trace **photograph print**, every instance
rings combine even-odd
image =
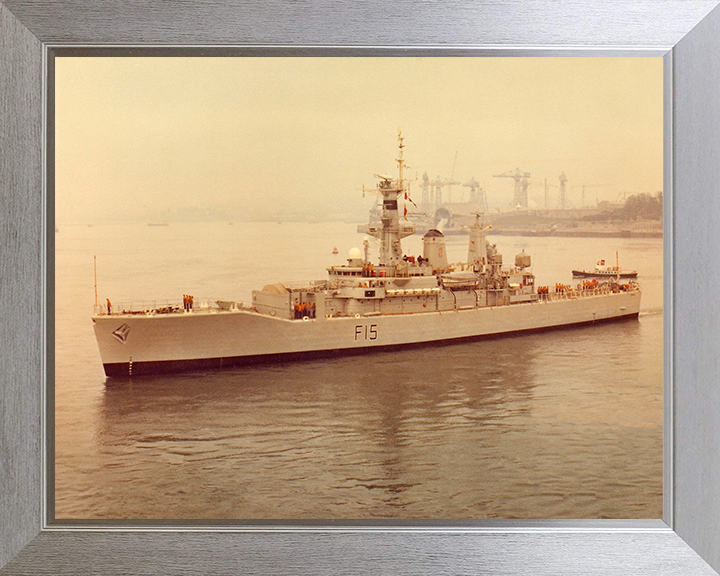
[[[663,516],[663,59],[632,57],[137,57],[109,56],[55,57],[54,97],[54,271],[54,514],[55,522],[185,520],[246,522],[323,520],[654,519]]]

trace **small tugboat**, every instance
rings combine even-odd
[[[381,221],[369,225],[365,232],[380,242],[377,262],[369,258],[369,239],[364,239],[364,250],[352,248],[345,264],[328,266],[328,278],[303,284],[273,283],[253,292],[251,306],[229,300],[193,305],[193,297],[185,295],[181,303],[152,308],[137,306],[96,306],[92,319],[105,374],[111,377],[132,377],[144,374],[226,367],[232,365],[364,353],[453,341],[461,341],[523,332],[638,317],[642,291],[635,281],[621,284],[612,276],[601,282],[584,282],[576,288],[562,284],[536,287],[529,254],[523,251],[514,258],[514,266],[504,268],[502,254],[486,238],[487,229],[478,213],[469,233],[467,261],[455,263],[448,262],[445,234],[432,228],[423,237],[423,254],[414,257],[403,254],[400,240],[414,233],[414,227],[404,219],[399,202],[409,198],[408,181],[404,178],[403,139],[399,134],[398,177],[381,176],[374,191],[381,197]]]
[[[572,270],[573,278],[596,278],[633,279],[637,278],[638,274],[637,270],[626,270],[621,268],[618,263],[618,256],[616,252],[616,266],[606,266],[604,259],[597,261],[595,269],[591,271],[581,270]]]

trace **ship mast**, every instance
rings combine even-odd
[[[404,138],[402,136],[401,131],[399,131],[398,138],[399,156],[398,160],[397,158],[399,176],[398,181],[398,187],[401,191],[404,189],[403,176],[404,161],[403,156],[403,152],[404,146],[403,142]]]
[[[368,227],[368,234],[380,240],[379,261],[380,266],[395,266],[401,262],[403,257],[400,240],[414,233],[414,228],[408,223],[401,223],[401,218],[398,207],[398,200],[406,191],[406,186],[404,180],[404,173],[405,163],[403,155],[404,144],[401,131],[398,135],[399,154],[396,160],[398,164],[398,179],[394,180],[388,176],[375,175],[381,179],[377,190],[382,199],[381,227],[377,228]]]
[[[473,267],[474,271],[479,272],[484,272],[487,261],[487,250],[485,234],[492,226],[485,226],[481,220],[482,212],[475,212],[476,219],[472,227],[463,226],[470,233],[468,253],[468,264]]]

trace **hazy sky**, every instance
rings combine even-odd
[[[617,198],[620,193],[656,192],[662,190],[662,58],[267,58],[57,58],[56,63],[56,213],[59,224],[155,218],[159,215],[217,207],[252,219],[293,213],[365,215],[373,198],[363,198],[359,186],[375,184],[374,173],[396,174],[397,131],[402,128],[409,176],[451,177],[464,183],[473,176],[487,188],[490,206],[510,206],[513,181],[492,176],[518,167],[531,173],[530,204],[542,205],[544,177],[556,185],[561,171],[567,173],[569,187],[587,184],[586,202]],[[580,204],[581,188],[569,188],[572,203]],[[550,188],[551,206],[557,204],[557,188]],[[414,183],[414,200],[419,203],[420,187]],[[455,187],[456,200],[468,188]]]

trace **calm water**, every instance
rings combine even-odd
[[[94,304],[93,255],[97,254],[99,301],[180,300],[183,293],[195,294],[195,301],[225,299],[250,302],[250,291],[272,282],[323,279],[326,265],[342,263],[349,249],[363,240],[349,224],[214,223],[194,224],[63,227],[56,236],[56,518],[147,519],[600,518],[660,518],[662,514],[662,239],[585,239],[490,237],[509,263],[521,248],[532,255],[538,284],[570,283],[570,268],[592,266],[597,258],[612,260],[619,249],[622,265],[639,268],[643,302],[640,320],[470,343],[346,358],[121,381],[105,380],[90,318]],[[467,258],[467,237],[450,237],[447,248],[452,262]],[[406,253],[421,254],[420,237],[403,241]]]

